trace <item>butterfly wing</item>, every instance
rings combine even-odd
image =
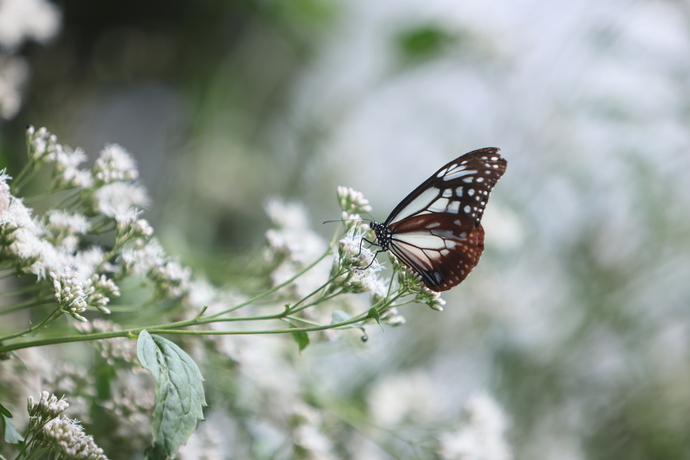
[[[470,152],[445,165],[404,199],[393,211],[385,223],[391,234],[389,246],[391,252],[421,277],[428,288],[437,291],[447,290],[463,281],[469,273],[477,264],[483,250],[484,231],[480,223],[491,190],[505,171],[507,162],[498,153],[498,148],[485,148]]]

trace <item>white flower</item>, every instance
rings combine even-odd
[[[87,295],[84,289],[84,285],[76,280],[75,276],[67,274],[60,276],[52,272],[49,275],[53,283],[54,295],[58,308],[65,313],[69,314],[79,321],[84,322],[88,320],[79,314],[82,313],[87,309]]]
[[[138,217],[142,211],[135,208],[130,208],[123,212],[118,212],[114,217],[117,223],[117,237],[119,243],[123,243],[131,239],[139,239],[137,238],[149,239],[153,235],[154,231],[150,224],[144,219],[139,219]]]
[[[186,294],[189,290],[191,285],[191,278],[192,272],[189,267],[185,267],[176,261],[172,260],[168,260],[163,263],[152,267],[150,276],[153,279],[161,293],[167,297],[176,298]]]
[[[443,459],[472,460],[509,460],[513,458],[505,439],[505,432],[507,428],[507,422],[502,411],[495,401],[487,393],[481,393],[471,398],[466,405],[465,410],[467,417],[466,425],[456,431],[443,434],[440,438],[440,446],[439,453]]]
[[[101,152],[94,165],[93,172],[95,178],[102,183],[108,183],[120,181],[135,181],[139,176],[135,160],[131,156],[124,148],[117,144],[107,144]]]
[[[443,402],[439,393],[437,384],[431,378],[428,373],[420,371],[412,371],[395,375],[389,375],[377,381],[367,397],[369,412],[374,422],[385,427],[393,427],[407,421],[413,420],[418,423],[433,420],[443,408]]]
[[[42,161],[48,159],[55,162],[56,157],[55,150],[57,146],[57,137],[53,135],[44,127],[40,127],[37,131],[33,126],[29,126],[26,132],[26,136],[29,147],[29,155],[33,160]]]
[[[323,253],[325,249],[325,242],[309,228],[309,222],[306,209],[301,203],[285,203],[277,199],[271,199],[266,206],[266,211],[276,227],[266,232],[266,236],[270,246],[277,251],[287,250],[298,262],[304,262],[311,261]]]
[[[286,229],[307,229],[309,225],[306,208],[301,204],[297,203],[286,203],[279,199],[274,198],[269,200],[265,207],[266,212],[269,217],[277,228]]]
[[[58,185],[67,188],[77,187],[84,188],[89,188],[93,182],[91,171],[77,168],[88,159],[82,148],[73,149],[56,143],[54,151],[54,159],[52,156],[47,159],[55,161],[55,170],[58,180]]]
[[[44,425],[42,429],[44,434],[51,442],[52,446],[60,451],[65,458],[74,459],[103,460],[107,460],[102,449],[97,446],[93,440],[92,436],[85,435],[83,428],[77,420],[72,420],[62,415],[51,420]]]
[[[46,212],[45,219],[45,225],[48,240],[57,246],[62,246],[66,251],[71,252],[76,251],[80,240],[78,236],[88,233],[90,226],[88,219],[84,216],[80,214],[73,214],[60,210],[53,209]]]
[[[87,305],[95,307],[105,313],[110,313],[110,310],[106,308],[111,298],[120,296],[119,287],[110,279],[103,275],[94,274],[84,285],[84,292],[86,296],[86,301]]]
[[[31,39],[41,42],[45,42],[54,36],[59,31],[61,15],[58,8],[46,0],[3,0],[0,4],[0,46],[10,49],[17,48],[25,39]]]
[[[372,209],[367,199],[365,199],[362,193],[351,188],[350,187],[338,186],[337,191],[337,195],[339,204],[344,213],[351,219],[359,218],[359,214],[371,212]]]
[[[145,188],[141,186],[124,182],[114,182],[102,186],[95,191],[94,196],[94,207],[96,211],[110,217],[114,217],[119,214],[121,215],[127,212],[132,208],[146,208],[149,204],[149,199]]]
[[[8,175],[6,174],[6,170],[4,169],[0,171],[0,226],[3,222],[2,217],[9,209],[10,203],[12,196],[10,192],[10,187],[7,181],[13,179]]]
[[[32,396],[29,396],[28,401],[28,411],[30,416],[40,418],[44,420],[55,418],[64,412],[69,407],[69,403],[63,398],[59,399],[54,395],[45,390],[41,392],[41,397],[39,401],[35,401]]]
[[[25,82],[29,74],[29,67],[26,61],[20,57],[0,55],[0,117],[8,120],[14,117],[20,109],[22,100],[21,89]]]
[[[147,273],[155,266],[161,265],[165,262],[167,255],[158,240],[154,237],[147,242],[143,240],[138,240],[132,245],[123,249],[120,255],[124,273],[134,275]]]

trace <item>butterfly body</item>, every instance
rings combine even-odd
[[[505,171],[507,163],[498,153],[498,148],[485,148],[470,152],[457,158],[444,166],[406,197],[391,213],[384,223],[372,222],[370,226],[376,235],[377,243],[383,251],[389,251],[420,277],[426,286],[433,291],[445,291],[462,282],[477,264],[484,248],[484,231],[480,222],[491,190]]]

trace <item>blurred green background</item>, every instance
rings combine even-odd
[[[362,191],[374,207],[373,216],[382,221],[397,202],[444,163],[472,149],[497,145],[508,160],[508,172],[496,187],[484,218],[487,251],[468,281],[443,296],[448,302],[442,314],[415,305],[401,309],[407,325],[374,332],[364,346],[313,345],[300,356],[329,391],[364,401],[376,386],[405,381],[427,405],[424,412],[407,411],[393,421],[413,426],[440,421],[457,414],[469,395],[485,389],[496,398],[510,420],[509,441],[517,459],[690,459],[690,2],[677,0],[557,1],[394,1],[336,0],[156,1],[98,1],[55,1],[61,24],[52,40],[5,47],[2,53],[25,61],[27,73],[21,84],[21,108],[0,125],[2,164],[12,176],[25,163],[24,134],[25,125],[46,126],[65,144],[83,147],[92,159],[107,141],[119,143],[135,156],[154,203],[147,215],[171,253],[201,271],[262,244],[268,223],[263,206],[271,196],[305,203],[317,232],[328,238],[333,229],[319,222],[339,217],[334,188],[343,184]],[[370,449],[364,458],[392,458],[382,450]]]

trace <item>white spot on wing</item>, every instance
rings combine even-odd
[[[470,175],[475,174],[479,171],[475,170],[466,170],[463,168],[456,171],[451,170],[442,178],[446,181],[452,180]]]
[[[453,201],[448,205],[447,209],[448,211],[446,212],[455,213],[455,214],[459,213],[460,205],[460,201]]]

